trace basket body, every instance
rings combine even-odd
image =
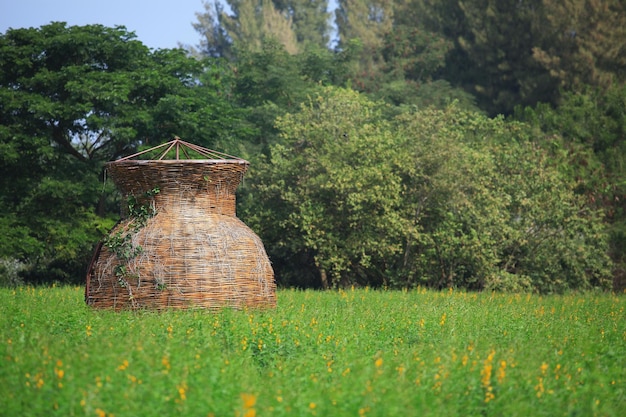
[[[242,160],[193,160],[139,161],[127,160],[108,163],[107,172],[122,193],[136,202],[134,212],[129,212],[128,204],[123,204],[121,221],[96,251],[87,275],[86,300],[88,305],[99,308],[130,309],[144,308],[155,309],[173,308],[274,307],[276,302],[275,285],[273,271],[260,238],[235,215],[235,192],[249,164]],[[149,214],[141,219],[135,216],[137,210]]]

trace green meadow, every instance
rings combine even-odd
[[[360,289],[322,292],[278,290],[278,306],[275,310],[126,312],[92,310],[84,304],[82,287],[22,288],[0,290],[0,416],[10,416],[268,416],[626,416],[626,296],[607,293],[592,293],[545,296],[521,294],[442,292],[428,290],[392,291]]]

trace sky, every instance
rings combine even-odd
[[[21,28],[38,27],[48,24],[52,21],[60,21],[67,22],[68,26],[94,24],[100,24],[111,27],[120,25],[137,34],[137,39],[150,48],[174,48],[179,46],[179,42],[184,45],[196,46],[200,41],[200,35],[192,28],[192,23],[197,22],[195,13],[204,11],[203,0],[31,0],[0,0],[0,33],[4,33],[10,28]]]

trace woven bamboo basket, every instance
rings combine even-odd
[[[249,165],[247,161],[192,145],[177,139],[162,146],[169,145],[159,160],[139,160],[131,159],[143,153],[108,163],[106,169],[125,199],[122,209],[122,219],[105,240],[97,247],[87,274],[86,303],[94,308],[135,309],[254,307],[274,307],[276,302],[276,289],[272,267],[260,238],[235,215],[235,192]],[[188,148],[212,159],[178,159],[181,148],[188,157]],[[162,158],[175,149],[176,159],[168,160]]]

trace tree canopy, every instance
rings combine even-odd
[[[234,48],[259,51],[265,41],[275,41],[284,47],[287,52],[294,54],[311,46],[321,48],[326,47],[329,41],[330,26],[328,20],[328,0],[229,0],[224,3],[214,0],[203,2],[204,12],[195,14],[199,21],[193,25],[201,35],[200,52],[205,54],[234,57]],[[228,13],[225,9],[224,4],[228,5]]]
[[[472,289],[558,291],[573,288],[608,287],[610,270],[600,213],[588,207],[574,191],[574,186],[553,167],[545,151],[529,142],[530,127],[460,110],[452,106],[444,110],[427,110],[404,114],[391,121],[384,119],[384,108],[353,91],[329,87],[318,96],[303,104],[299,111],[278,118],[277,125],[285,141],[272,147],[267,165],[255,179],[254,189],[260,197],[260,211],[250,219],[256,221],[280,271],[282,267],[293,273],[292,256],[299,260],[301,276],[319,275],[322,286],[360,284],[452,286]]]
[[[206,71],[208,63],[187,57],[183,50],[159,50],[152,52],[123,27],[109,28],[98,25],[68,27],[63,23],[53,23],[37,29],[13,29],[0,36],[0,134],[1,162],[0,199],[1,257],[10,256],[30,264],[33,279],[76,279],[92,246],[111,225],[102,193],[102,164],[133,151],[139,146],[176,135],[196,139],[204,144],[232,141],[233,137],[245,137],[246,131],[236,125],[237,111],[220,96],[220,87],[216,72]]]

